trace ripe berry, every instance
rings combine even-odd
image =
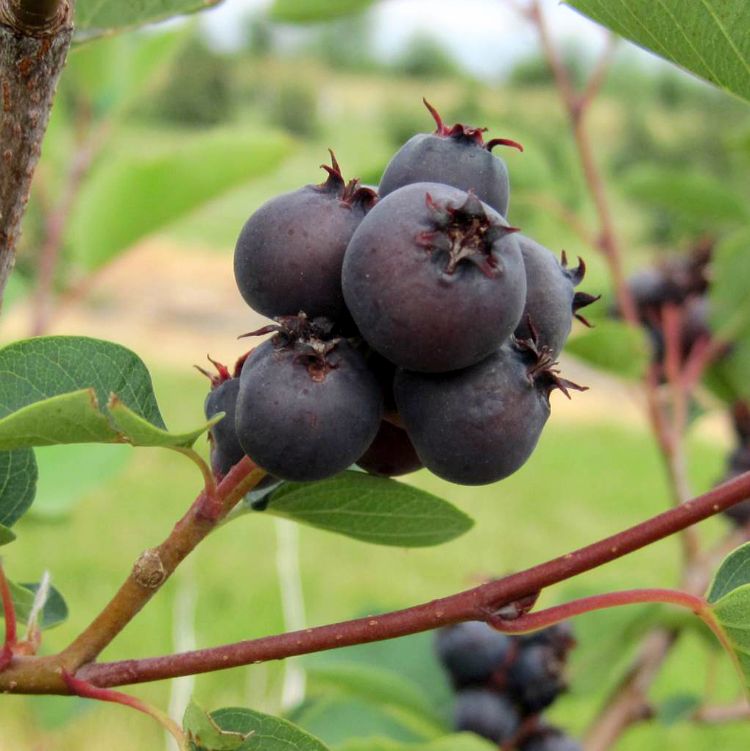
[[[234,268],[237,285],[245,301],[257,312],[270,317],[294,315],[303,310],[311,317],[322,316],[337,319],[345,314],[341,285],[341,264],[349,240],[356,227],[376,200],[376,194],[370,189],[362,188],[357,180],[345,183],[332,151],[332,167],[322,166],[328,173],[328,179],[320,185],[310,185],[272,199],[259,208],[246,222],[237,241],[234,258]]]
[[[727,470],[721,482],[725,482],[738,476],[750,470],[750,445],[743,445],[733,451],[729,458]],[[738,526],[743,527],[750,523],[750,498],[734,505],[722,512],[728,517]]]
[[[205,400],[204,407],[205,417],[209,419],[221,412],[227,413],[220,421],[211,427],[209,433],[211,466],[215,476],[222,477],[245,456],[244,452],[239,443],[235,426],[235,417],[239,383],[238,375],[245,357],[239,360],[235,368],[234,378],[226,366],[209,358],[210,362],[215,366],[217,373],[213,374],[196,365],[196,368],[211,380],[211,389]]]
[[[575,288],[584,277],[586,268],[582,259],[574,270],[568,267],[566,254],[563,250],[560,264],[549,249],[527,237],[518,234],[517,239],[522,252],[527,282],[527,294],[524,312],[514,334],[519,338],[526,339],[532,335],[531,326],[535,327],[540,345],[549,347],[552,356],[556,358],[560,353],[570,332],[574,316],[588,326],[587,320],[577,312],[599,298],[582,292],[576,292]]]
[[[383,419],[373,442],[357,461],[358,466],[372,474],[389,477],[397,476],[416,471],[423,466],[406,432]]]
[[[575,740],[556,728],[550,727],[543,727],[526,737],[518,751],[582,751],[581,745]]]
[[[576,645],[576,641],[571,623],[567,621],[563,621],[538,631],[526,634],[520,637],[520,642],[523,647],[534,645],[543,645],[552,649],[560,660],[564,660],[570,650]]]
[[[552,648],[539,644],[522,648],[509,668],[507,674],[507,686],[510,693],[528,714],[532,714],[540,712],[552,703],[566,687],[563,675],[564,665]]]
[[[486,128],[475,128],[457,124],[450,127],[446,126],[437,112],[425,99],[425,105],[435,120],[436,130],[431,134],[416,134],[395,154],[386,167],[380,183],[380,196],[385,196],[406,185],[421,182],[433,182],[447,184],[465,191],[471,190],[483,201],[503,215],[507,215],[509,199],[509,184],[507,168],[503,161],[491,153],[495,145],[504,145],[523,150],[519,143],[505,139],[493,139],[485,144],[483,137]]]
[[[382,395],[376,379],[370,372],[362,355],[345,340],[331,336],[331,323],[323,319],[307,320],[303,314],[297,317],[279,318],[279,325],[267,327],[256,333],[277,332],[273,338],[257,347],[246,360],[241,373],[236,422],[239,440],[246,454],[265,470],[282,479],[298,481],[318,480],[336,474],[354,463],[372,442],[378,429],[382,414]]]
[[[436,634],[435,647],[438,658],[450,676],[456,688],[486,683],[497,670],[502,669],[511,657],[512,639],[481,621],[469,621],[440,629]]]
[[[534,449],[550,411],[549,394],[555,388],[582,388],[558,377],[549,354],[536,352],[532,341],[521,342],[513,341],[505,344],[480,363],[460,371],[440,374],[423,374],[402,370],[397,372],[394,388],[399,413],[421,460],[433,473],[452,482],[471,485],[490,483],[507,477],[523,465]]]
[[[520,724],[520,718],[519,713],[515,706],[504,696],[487,689],[477,688],[468,688],[457,692],[454,710],[454,728],[458,731],[466,731],[473,732],[499,745],[505,743],[513,736]]]
[[[521,317],[526,295],[526,281],[520,249],[513,235],[514,231],[500,215],[471,194],[437,183],[419,183],[399,189],[378,203],[357,228],[346,252],[342,274],[345,301],[363,337],[373,349],[392,362],[412,370],[436,373],[470,366],[488,355],[513,332]]]

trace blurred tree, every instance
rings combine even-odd
[[[273,26],[265,15],[259,14],[253,14],[247,19],[243,43],[243,49],[255,58],[265,58],[275,53],[276,43]]]
[[[307,51],[317,59],[333,69],[339,70],[368,71],[381,67],[373,49],[371,33],[372,23],[369,13],[354,16],[321,24],[314,29]]]
[[[462,68],[460,64],[452,54],[440,41],[430,34],[422,32],[418,32],[412,36],[401,54],[394,63],[398,71],[408,76],[423,78],[454,77],[462,74]]]

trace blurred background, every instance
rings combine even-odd
[[[407,480],[449,499],[477,519],[473,531],[440,549],[408,550],[369,546],[307,528],[299,529],[299,558],[306,624],[313,625],[422,602],[532,564],[604,536],[666,508],[669,496],[664,471],[647,423],[638,381],[623,377],[618,334],[606,335],[613,300],[609,278],[589,229],[597,224],[564,112],[534,30],[509,1],[387,0],[364,14],[317,25],[291,26],[270,22],[262,1],[230,0],[197,16],[78,45],[64,70],[26,217],[20,252],[0,322],[0,343],[40,333],[86,334],[120,342],[140,354],[151,371],[167,423],[175,429],[198,423],[209,384],[192,366],[210,356],[231,364],[246,348],[236,337],[260,324],[236,291],[230,259],[243,221],[267,198],[324,178],[319,166],[333,148],[345,175],[376,185],[390,156],[413,134],[434,129],[421,97],[438,107],[445,121],[473,124],[524,144],[525,151],[502,150],[512,178],[509,221],[551,249],[586,258],[586,291],[603,296],[589,316],[606,333],[561,362],[565,375],[592,388],[569,401],[555,393],[553,414],[538,450],[523,469],[500,485],[480,488],[455,487],[421,471]],[[719,244],[748,223],[750,119],[746,105],[622,41],[588,120],[594,152],[605,177],[628,273],[703,244]],[[70,619],[46,635],[46,650],[60,649],[92,619],[122,580],[140,551],[162,539],[199,489],[200,478],[178,454],[112,446],[40,448],[40,487],[33,510],[17,525],[20,540],[12,549],[13,578],[36,582],[47,567],[70,605]],[[283,528],[255,514],[217,530],[102,657],[108,659],[143,656],[263,635],[285,628],[278,568],[294,558]],[[627,733],[617,750],[745,748],[750,736],[745,724],[694,725],[678,710],[708,691],[715,702],[732,701],[739,693],[730,663],[695,628],[682,635],[653,691],[658,718]],[[67,698],[11,696],[0,702],[0,751],[167,748],[158,725],[123,709]],[[621,610],[579,618],[568,693],[555,704],[550,717],[574,736],[583,732],[634,654],[635,636],[653,622],[654,612]],[[417,741],[420,733],[386,707],[339,696],[319,666],[343,659],[389,663],[383,652],[351,651],[297,661],[309,671],[308,696],[325,696],[294,719],[334,745],[361,728]],[[204,707],[239,705],[282,711],[283,666],[268,664],[197,677],[192,684],[166,682],[134,688],[131,692],[176,711],[191,689]],[[679,544],[674,538],[544,593],[545,604],[615,588],[675,585],[679,568]],[[707,489],[721,476],[732,436],[724,407],[709,395],[696,412],[688,440],[690,483],[695,493]],[[543,3],[549,26],[575,81],[583,82],[607,42],[605,31],[552,0]],[[397,661],[440,704],[450,695],[430,650],[430,635],[414,640]],[[702,538],[715,540],[728,526],[716,518],[701,526]]]

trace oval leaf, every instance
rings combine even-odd
[[[33,451],[29,449],[16,449],[18,450],[0,452],[0,524],[10,527],[28,510],[34,499],[38,476],[38,471]]]
[[[355,471],[346,471],[332,478],[312,483],[284,483],[272,493],[266,507],[266,512],[374,544],[409,547],[418,547],[436,545],[452,540],[471,528],[473,521],[465,514],[446,501],[424,491],[396,481]]]
[[[320,741],[286,720],[244,708],[225,708],[200,716],[201,710],[192,704],[186,713],[184,726],[193,739],[193,748],[197,751],[270,751],[328,751],[327,747]],[[204,745],[203,742],[196,743],[196,736],[201,734],[210,741],[220,745]]]
[[[188,433],[172,434],[167,431],[157,405],[150,376],[143,362],[131,351],[115,343],[84,337],[53,336],[19,341],[0,350],[0,372],[4,373],[0,386],[0,449],[6,449],[69,443],[99,442],[104,443],[124,442],[147,446],[189,447],[209,427],[208,423]]]
[[[626,378],[636,379],[642,376],[648,364],[649,352],[644,333],[640,330],[617,321],[603,321],[594,328],[586,331],[568,340],[565,347],[565,352],[594,366]]]
[[[255,134],[224,129],[193,137],[160,153],[130,154],[105,160],[87,181],[71,217],[69,239],[75,259],[88,271],[97,269],[142,238],[181,218],[234,187],[273,169],[289,151],[289,141],[284,136],[270,132]]]
[[[174,16],[199,11],[217,4],[221,0],[141,0],[125,2],[102,2],[102,0],[77,0],[75,7],[75,26],[79,37],[88,38],[170,18]]]
[[[709,588],[706,598],[709,603],[713,605],[736,589],[750,584],[750,543],[746,543],[735,550],[726,557],[720,566]],[[748,618],[750,626],[750,612]]]
[[[68,616],[68,610],[66,602],[58,590],[54,587],[50,587],[46,602],[37,621],[40,628],[48,629],[58,625],[65,621]],[[17,619],[23,623],[27,622],[33,606],[36,593],[39,585],[34,583],[19,584],[9,581],[9,585]],[[0,602],[0,614],[4,613]]]
[[[373,5],[374,0],[275,0],[270,10],[271,18],[276,21],[291,23],[305,23],[328,20],[360,12]]]
[[[673,0],[657,2],[653,0],[564,0],[567,4],[626,38],[666,59],[679,65],[700,77],[745,99],[750,100],[750,6],[747,0]]]
[[[8,544],[16,539],[15,533],[10,529],[4,525],[0,524],[0,546]]]

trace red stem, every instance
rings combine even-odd
[[[98,686],[113,686],[159,680],[184,675],[195,674],[407,635],[461,621],[486,619],[488,614],[551,585],[602,565],[682,530],[739,502],[750,496],[750,471],[700,496],[606,539],[512,575],[448,597],[382,615],[183,653],[145,659],[85,665],[79,672],[79,676]]]
[[[2,602],[5,625],[5,637],[2,651],[0,651],[0,672],[8,666],[13,658],[13,649],[17,642],[17,622],[15,608],[12,598],[8,581],[5,575],[1,559],[0,561],[0,601]]]

